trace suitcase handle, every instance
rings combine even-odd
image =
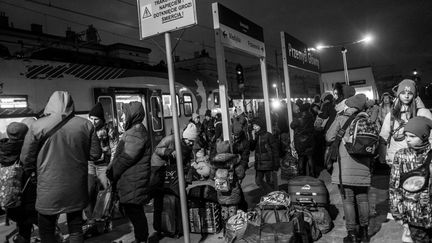
[[[318,204],[311,198],[296,198],[296,201],[300,204],[312,204],[316,206]]]

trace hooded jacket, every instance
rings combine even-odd
[[[360,158],[355,158],[350,155],[347,151],[345,147],[345,141],[347,141],[349,137],[349,131],[350,127],[348,126],[343,137],[341,142],[339,146],[339,150],[342,173],[342,185],[359,186],[370,186],[371,181],[370,164],[370,158],[366,157]],[[353,114],[358,110],[354,108],[349,108],[344,111],[343,115],[338,116],[328,130],[326,134],[326,142],[333,142],[336,138],[338,132],[349,118]],[[332,183],[340,184],[339,175],[339,167],[337,162],[333,164]]]
[[[74,104],[72,98],[68,92],[62,91],[55,91],[50,98],[44,110],[44,116],[33,123],[26,135],[21,153],[21,157],[26,175],[36,171],[37,177],[37,190],[36,209],[40,214],[51,215],[80,211],[86,207],[88,203],[87,176],[88,160],[95,160],[101,156],[101,151],[98,138],[90,121],[83,118],[74,116]],[[73,117],[42,144],[44,136],[56,125],[69,115]]]
[[[150,159],[151,157],[151,145],[148,133],[142,122],[145,116],[142,104],[138,102],[132,102],[123,106],[126,117],[125,126],[124,128],[125,132],[119,142],[112,164],[112,169],[114,182],[117,182],[117,188],[121,204],[122,203],[142,205],[146,203],[149,198],[149,188],[151,169]]]

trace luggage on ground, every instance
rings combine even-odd
[[[329,204],[329,193],[326,187],[324,182],[320,180],[313,177],[307,176],[298,176],[288,181],[287,193],[289,194],[292,204],[297,205],[301,205],[306,204],[324,207],[327,207]]]
[[[312,242],[312,237],[305,224],[303,214],[304,213],[292,211],[288,209],[277,209],[276,206],[272,209],[263,209],[261,206],[256,209],[257,213],[255,218],[248,221],[246,229],[242,239],[243,240],[248,243],[275,243],[298,242]]]
[[[179,197],[172,192],[166,190],[163,196],[159,197],[155,197],[154,202],[154,219],[153,226],[156,231],[164,235],[171,237],[180,237],[182,233],[182,222],[180,201]],[[159,200],[162,199],[162,202]]]
[[[189,188],[188,189],[187,196],[189,216],[190,232],[193,233],[218,233],[222,229],[221,214],[221,210],[220,206],[217,202],[217,192],[213,186],[209,185],[199,185]]]

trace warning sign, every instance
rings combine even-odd
[[[142,19],[146,19],[147,18],[152,17],[151,4],[149,4],[145,6],[142,9]]]
[[[138,0],[138,11],[140,30],[140,37],[141,39],[162,33],[187,27],[197,23],[195,0]]]

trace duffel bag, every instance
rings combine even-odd
[[[275,206],[272,210],[268,209],[264,209],[261,207],[257,207],[257,215],[255,219],[251,219],[249,220],[244,234],[242,240],[249,243],[276,243],[299,242],[312,242],[310,232],[308,232],[301,212],[290,211],[287,209],[277,210]]]

